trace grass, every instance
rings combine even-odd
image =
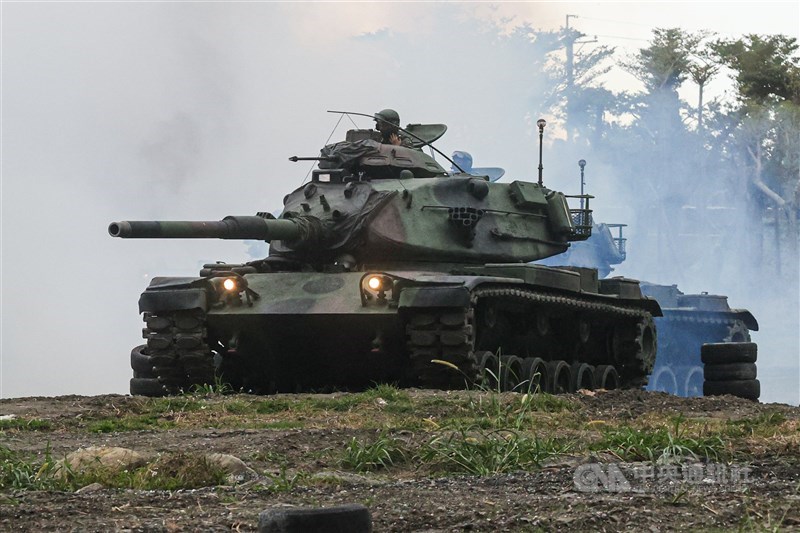
[[[760,414],[753,418],[738,420],[726,421],[725,434],[731,437],[746,437],[750,436],[763,437],[770,437],[775,435],[779,427],[783,425],[786,421],[786,417],[781,413],[776,411],[769,411]]]
[[[99,464],[87,468],[80,472],[73,470],[69,464],[57,461],[48,449],[42,459],[28,459],[4,446],[0,446],[0,490],[10,489],[17,490],[74,490],[93,483],[101,483],[104,487],[145,490],[166,490],[189,489],[225,484],[227,474],[219,467],[209,462],[204,455],[187,453],[167,454],[144,466],[129,470],[122,470],[106,467]]]
[[[144,490],[167,490],[190,489],[220,485],[226,482],[227,474],[223,469],[209,462],[203,454],[186,453],[164,454],[147,465],[131,470],[121,470],[99,466],[87,469],[82,473],[69,472],[65,476],[70,486],[76,488],[93,483],[100,483],[105,487]]]
[[[45,431],[53,429],[50,420],[34,419],[14,418],[9,420],[0,420],[0,431],[12,430],[31,431]]]
[[[341,431],[350,439],[331,448],[313,449],[299,462],[267,452],[254,455],[251,460],[268,462],[281,469],[279,473],[266,474],[272,481],[270,490],[281,492],[303,484],[317,465],[335,464],[356,472],[421,469],[433,472],[484,475],[540,468],[542,461],[565,454],[582,454],[599,451],[614,454],[622,461],[649,461],[657,463],[685,460],[726,460],[735,457],[735,450],[757,442],[764,455],[776,450],[776,435],[789,435],[788,445],[796,442],[797,422],[775,409],[747,419],[730,421],[711,417],[686,419],[652,411],[625,422],[612,418],[588,422],[580,400],[540,393],[504,393],[484,388],[451,392],[428,392],[414,396],[392,385],[379,384],[363,392],[269,397],[180,395],[175,397],[137,399],[122,407],[91,412],[79,421],[9,420],[0,429],[19,431],[75,429],[97,433],[214,427],[283,430],[307,428]],[[147,469],[123,473],[96,471],[93,478],[108,486],[129,488],[146,487],[156,488],[201,486],[218,481],[197,458],[185,457]],[[68,487],[91,481],[85,474],[73,474],[68,483],[51,479],[52,456],[27,460],[5,449],[2,454],[4,486],[27,487]],[[201,480],[189,476],[179,465],[192,463]],[[372,437],[351,437],[355,429],[360,435],[372,428]],[[398,429],[407,431],[411,438],[396,439]],[[322,461],[312,460],[315,452]]]
[[[227,383],[221,376],[215,376],[213,384],[198,384],[192,385],[189,391],[189,395],[198,395],[202,396],[219,395],[230,394],[235,392],[229,383]]]
[[[290,492],[307,481],[309,477],[307,473],[303,471],[298,471],[290,472],[286,465],[282,464],[277,474],[265,473],[271,483],[264,488],[270,492],[281,493]]]
[[[424,445],[418,455],[422,462],[429,463],[440,471],[485,476],[502,473],[537,468],[546,459],[569,452],[570,444],[553,439],[543,439],[512,430],[492,430],[473,433],[462,431],[436,436]]]
[[[55,475],[56,467],[56,461],[52,456],[48,447],[45,453],[44,460],[36,461],[26,459],[17,453],[4,446],[0,445],[0,490],[10,489],[19,490],[64,490],[68,485]]]
[[[648,461],[658,463],[666,463],[675,461],[683,458],[713,460],[721,460],[727,456],[725,443],[719,435],[709,435],[689,436],[681,427],[683,417],[676,417],[674,421],[672,428],[638,428],[627,426],[609,428],[604,430],[602,439],[592,447],[594,450],[610,452],[625,461]]]
[[[167,429],[175,426],[174,422],[162,419],[159,415],[139,415],[137,416],[127,416],[103,419],[93,422],[88,425],[88,431],[95,433],[104,433],[160,429]]]
[[[392,438],[385,434],[381,434],[376,440],[361,441],[353,437],[345,448],[340,462],[343,466],[360,472],[373,471],[378,469],[387,468],[397,463],[405,461],[407,453],[400,441]]]

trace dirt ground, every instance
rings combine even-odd
[[[360,503],[369,507],[375,531],[528,531],[551,530],[634,531],[800,529],[800,407],[755,403],[731,397],[687,399],[636,391],[616,391],[562,396],[564,405],[537,404],[526,416],[520,431],[571,443],[566,450],[535,465],[477,476],[442,470],[415,456],[369,471],[343,466],[343,453],[354,441],[369,442],[384,435],[413,449],[487,406],[503,417],[523,398],[511,392],[492,398],[468,392],[399,391],[394,402],[374,395],[282,395],[264,398],[244,395],[194,395],[169,400],[115,396],[0,399],[0,414],[17,422],[0,425],[0,445],[35,462],[49,455],[58,458],[87,446],[117,446],[151,454],[219,452],[240,457],[255,473],[241,483],[172,491],[98,487],[81,490],[29,490],[3,486],[0,491],[0,529],[10,531],[255,531],[260,511],[272,508]],[[641,458],[623,447],[603,449],[603,428],[624,428],[647,434],[662,429],[676,438],[718,436],[723,454],[714,458],[685,455],[672,463]]]

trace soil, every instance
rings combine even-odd
[[[575,407],[563,413],[541,413],[539,435],[570,437],[580,443],[575,452],[558,456],[526,470],[481,476],[437,472],[413,461],[367,473],[345,469],[337,458],[352,439],[376,438],[379,426],[398,439],[419,442],[443,422],[455,406],[463,406],[470,392],[401,391],[411,402],[401,420],[422,420],[421,425],[392,428],[398,417],[382,417],[381,402],[357,404],[343,411],[320,409],[290,411],[294,428],[280,413],[250,415],[246,407],[265,399],[246,395],[213,395],[198,398],[199,410],[158,412],[162,426],[102,432],[92,423],[145,413],[150,400],[127,396],[0,399],[0,415],[15,415],[17,419],[49,421],[46,429],[0,429],[0,444],[17,453],[40,458],[48,451],[56,458],[87,446],[118,446],[152,454],[186,452],[231,454],[245,461],[258,477],[236,484],[188,490],[156,491],[108,488],[80,491],[30,491],[0,487],[0,529],[20,531],[256,531],[261,510],[293,506],[314,507],[359,503],[369,507],[375,531],[536,531],[540,530],[649,531],[800,528],[800,407],[760,404],[728,396],[690,399],[636,391],[616,391],[562,396]],[[628,424],[642,428],[655,427],[665,420],[688,420],[692,428],[757,424],[751,435],[724,437],[730,456],[717,462],[693,458],[671,466],[626,460],[618,453],[591,451],[585,444],[597,438],[596,426]],[[340,399],[348,393],[332,395],[282,395],[270,398],[292,405],[321,398]],[[604,481],[589,491],[575,473],[588,468],[610,477]],[[745,479],[714,479],[713,470],[731,472],[747,468]],[[703,476],[692,480],[668,475],[683,472],[693,465],[703,470]],[[612,484],[618,471],[630,485]],[[773,419],[773,426],[757,426],[758,420]],[[518,394],[503,394],[516,402]]]

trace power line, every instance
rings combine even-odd
[[[610,19],[598,18],[584,16],[580,15],[579,18],[587,20],[592,20],[596,21],[609,22],[627,25],[646,27],[652,27],[652,24],[647,24],[631,22]]]
[[[593,35],[596,37],[601,37],[614,39],[629,40],[634,41],[649,42],[649,40],[648,39],[636,38],[617,36],[609,35]]]

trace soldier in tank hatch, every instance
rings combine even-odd
[[[400,146],[411,146],[401,134],[399,130],[400,120],[399,114],[393,109],[384,109],[374,115],[376,125],[375,129],[381,134],[381,143],[386,144],[390,144]]]

